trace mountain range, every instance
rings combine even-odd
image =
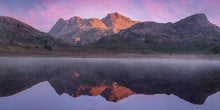
[[[138,21],[134,21],[129,18],[122,15],[116,12],[117,13],[110,13],[102,19],[94,18],[86,19],[75,16],[67,20],[60,18],[57,22],[51,29],[48,33],[40,32],[39,30],[35,29],[29,25],[10,17],[0,16],[0,53],[6,53],[13,54],[17,52],[24,53],[32,53],[39,54],[54,51],[52,52],[65,53],[63,52],[75,53],[79,51],[87,53],[92,50],[97,51],[103,50],[110,51],[116,51],[119,53],[124,52],[139,53],[143,54],[154,53],[203,53],[207,54],[212,53],[216,54],[220,53],[220,28],[217,26],[209,22],[209,21],[205,14],[201,13],[195,14],[180,20],[174,23],[169,22],[167,23],[160,23],[149,21],[142,22]]]

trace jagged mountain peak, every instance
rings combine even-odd
[[[78,16],[75,16],[69,19],[84,19]]]
[[[119,12],[114,12],[116,13],[110,13],[105,17],[101,20],[105,23],[106,22],[116,22],[117,20],[121,20],[122,19],[129,22],[132,21],[131,19],[118,13]],[[106,23],[108,27],[109,24],[110,23]],[[111,27],[110,25],[109,27]]]
[[[87,28],[107,28],[105,24],[103,24],[103,23],[100,19],[96,18],[92,18],[86,19],[76,16],[74,17],[72,17],[69,21],[69,25],[78,27]]]
[[[102,19],[102,22],[108,27],[113,28],[113,32],[115,33],[119,32],[119,30],[128,28],[129,27],[139,22],[135,21],[134,21],[127,17],[122,15],[117,12],[113,13],[110,13],[105,17]]]
[[[66,21],[62,18],[61,18],[55,23],[58,24],[64,24]]]
[[[117,18],[122,17],[126,17],[122,15],[117,12],[113,13],[109,13],[106,17],[108,17],[115,18],[113,17]]]
[[[82,18],[77,16],[75,16],[73,17],[68,20],[65,21],[70,23],[68,24],[76,24],[76,23],[81,21],[85,19]]]

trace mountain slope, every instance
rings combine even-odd
[[[183,19],[175,23],[174,23],[173,27],[177,30],[180,35],[181,33],[181,36],[186,37],[191,37],[195,36],[199,34],[209,34],[217,32],[220,32],[220,31],[219,27],[209,22],[205,14],[201,13],[197,14],[196,14]]]
[[[50,34],[57,37],[62,39],[75,45],[81,45],[86,44],[97,41],[98,40],[103,36],[111,35],[116,33],[120,31],[119,30],[128,28],[129,27],[132,25],[138,23],[135,21],[133,21],[126,17],[117,13],[111,13],[101,20],[97,18],[84,19],[76,16],[67,20],[59,19],[49,32],[49,34]]]
[[[26,24],[13,18],[9,17],[0,16],[0,41],[1,51],[10,51],[9,47],[17,47],[22,50],[22,49],[31,50],[29,51],[33,50],[33,51],[37,50],[46,51],[50,50],[55,50],[55,48],[59,48],[68,47],[72,45],[57,38],[55,38],[51,36],[48,34],[41,32]],[[15,50],[18,51],[20,50]],[[12,49],[11,51],[13,51]],[[3,48],[4,47],[6,48]]]
[[[95,47],[100,48],[106,48],[114,50],[142,50],[146,51],[167,52],[182,53],[207,52],[212,51],[213,47],[215,51],[219,51],[220,45],[220,28],[209,22],[207,18],[204,14],[197,14],[190,16],[179,21],[175,23],[167,23],[145,22],[136,24],[131,27],[116,34],[115,35],[102,37],[95,45]],[[217,53],[219,52],[214,52]]]

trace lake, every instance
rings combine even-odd
[[[73,110],[71,109],[81,110],[141,110],[145,109],[154,110],[220,110],[220,83],[220,61],[216,60],[184,58],[175,59],[169,58],[32,58],[0,57],[0,110]]]

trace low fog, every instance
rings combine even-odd
[[[56,71],[63,72],[71,72],[71,70],[78,71],[78,72],[83,71],[93,72],[112,73],[116,74],[117,73],[121,73],[126,74],[131,73],[135,75],[140,74],[147,74],[152,73],[150,74],[159,73],[165,73],[170,72],[180,74],[194,74],[199,72],[212,71],[220,71],[220,61],[216,60],[209,60],[187,59],[165,59],[159,58],[161,59],[135,58],[126,58],[128,59],[122,58],[67,58],[15,58],[3,57],[1,58],[0,59],[0,69],[1,67],[0,74],[2,74],[7,72],[16,73],[29,72],[29,74],[38,72],[41,73],[55,73]]]

